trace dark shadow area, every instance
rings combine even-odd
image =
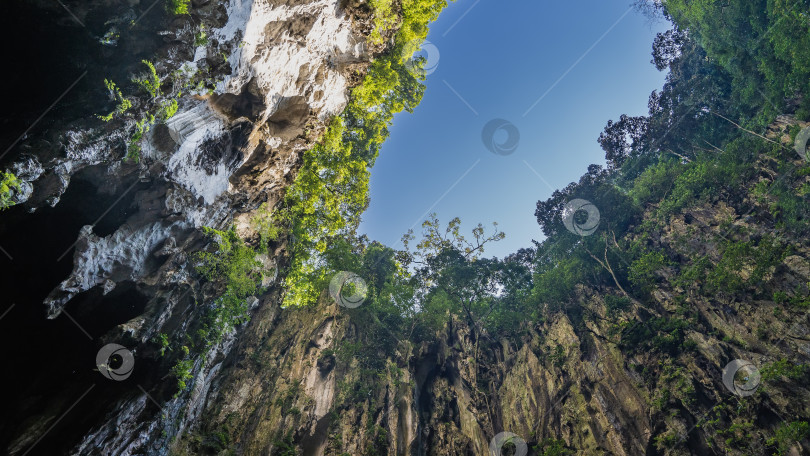
[[[137,208],[136,195],[152,184],[138,181],[136,172],[127,180],[107,182],[106,163],[75,174],[57,206],[40,208],[31,214],[21,205],[0,213],[0,286],[4,292],[0,305],[0,345],[6,364],[3,413],[0,419],[0,454],[8,454],[10,444],[27,430],[32,437],[17,449],[16,454],[64,454],[122,398],[140,392],[138,384],[147,385],[150,369],[145,361],[138,364],[129,379],[121,382],[107,379],[96,370],[96,353],[107,342],[101,338],[112,329],[142,313],[147,301],[131,282],[122,282],[105,296],[99,287],[78,295],[66,305],[67,313],[48,321],[43,301],[47,294],[71,273],[73,265],[73,245],[82,226],[95,224],[95,232],[102,236],[114,232]],[[0,20],[8,40],[0,54],[5,70],[0,77],[5,91],[0,111],[0,171],[25,153],[49,159],[65,156],[56,134],[74,124],[96,122],[93,116],[111,109],[103,79],[114,79],[122,88],[130,85],[131,74],[164,43],[156,32],[165,25],[166,13],[160,4],[146,11],[151,3],[76,1],[53,2],[12,0],[5,3]],[[116,45],[101,43],[104,36],[116,37]]]

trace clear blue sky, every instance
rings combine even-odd
[[[396,116],[390,134],[371,173],[371,205],[363,216],[360,232],[397,249],[401,235],[412,227],[419,238],[426,211],[435,212],[443,223],[456,216],[461,218],[465,235],[479,222],[489,227],[494,220],[508,237],[486,250],[485,255],[502,257],[543,238],[534,216],[536,202],[581,176],[590,163],[604,164],[604,154],[596,141],[606,122],[623,114],[638,115],[647,113],[647,100],[652,90],[661,88],[665,76],[650,63],[654,34],[667,28],[667,23],[653,23],[629,7],[630,0],[600,0],[536,1],[459,0],[451,4],[432,27],[428,39],[439,51],[438,67],[427,79],[425,97],[413,114],[403,113]],[[485,124],[496,117],[512,122],[520,131],[520,144],[511,155],[495,155],[486,149],[480,137]],[[495,140],[503,140],[505,133],[500,131]]]

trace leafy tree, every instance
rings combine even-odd
[[[665,32],[657,34],[653,44],[653,58],[651,62],[660,71],[668,70],[672,64],[681,54],[681,50],[687,38],[684,32],[683,32],[676,27]]]
[[[360,215],[368,205],[369,167],[373,166],[382,144],[389,135],[388,128],[395,114],[402,111],[412,112],[421,100],[425,88],[421,81],[423,73],[410,71],[406,63],[411,56],[403,50],[426,39],[429,24],[447,4],[444,0],[404,0],[401,21],[392,49],[371,64],[361,85],[352,90],[349,104],[341,115],[334,118],[318,144],[304,154],[302,165],[293,184],[288,188],[283,206],[275,217],[283,225],[290,227],[292,256],[290,270],[286,277],[285,305],[299,306],[314,302],[328,276],[323,263],[323,256],[336,236],[347,236],[359,225]]]
[[[732,0],[725,2],[696,2],[684,0],[665,0],[663,4],[666,12],[681,29],[694,36],[710,58],[717,62],[733,79],[733,100],[742,106],[760,107],[763,115],[759,117],[759,122],[765,122],[784,108],[787,100],[810,91],[810,24],[807,20],[807,14],[810,4],[807,0]],[[808,100],[804,100],[803,115],[807,115]]]
[[[624,233],[632,220],[636,215],[629,198],[613,184],[609,171],[598,165],[590,165],[586,174],[581,177],[579,182],[570,184],[561,190],[554,191],[549,199],[537,203],[535,215],[544,234],[548,237],[568,236],[568,242],[573,242],[581,238],[576,234],[568,232],[563,223],[563,213],[566,206],[573,199],[583,199],[592,203],[599,211],[599,230],[605,229],[614,231],[618,234]]]
[[[641,116],[632,117],[622,114],[617,122],[609,120],[603,132],[599,136],[598,141],[600,145],[606,153],[606,159],[611,169],[620,168],[626,158],[630,156],[635,151],[639,151],[641,140],[648,130],[648,118]]]

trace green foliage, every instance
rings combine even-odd
[[[806,14],[809,6],[806,0],[734,0],[722,2],[675,0],[664,0],[664,4],[667,12],[681,29],[688,30],[706,51],[709,57],[731,75],[733,89],[730,94],[732,101],[741,106],[759,106],[762,111],[758,118],[765,120],[777,114],[785,107],[785,101],[798,95],[810,93],[810,26]]]
[[[678,171],[668,173],[674,174],[675,178],[665,198],[660,204],[658,211],[659,216],[666,217],[688,207],[715,200],[721,192],[737,188],[754,174],[751,164],[756,153],[768,148],[761,139],[741,138],[728,144],[725,150],[718,154],[701,154],[688,164],[680,165]]]
[[[349,104],[341,115],[333,119],[318,145],[304,153],[303,162],[294,182],[287,190],[284,207],[280,210],[277,220],[290,227],[293,240],[291,266],[285,280],[286,291],[284,301],[285,306],[299,306],[314,302],[322,290],[327,278],[321,259],[333,238],[341,233],[347,233],[359,224],[361,214],[368,204],[369,168],[373,165],[382,144],[389,134],[388,128],[395,114],[402,111],[412,112],[421,100],[425,87],[406,65],[408,57],[401,54],[406,43],[421,42],[427,34],[427,24],[434,19],[445,5],[445,1],[425,0],[406,0],[403,4],[402,25],[396,36],[394,48],[371,64],[362,83],[352,90]]]
[[[614,314],[628,309],[632,303],[630,299],[624,296],[606,295],[604,297],[606,308],[608,315]]]
[[[0,210],[4,210],[16,204],[13,198],[15,192],[19,191],[21,187],[18,178],[11,172],[3,171],[0,180]]]
[[[810,283],[805,286],[806,287],[799,286],[791,293],[780,291],[774,292],[773,297],[774,302],[781,304],[789,304],[799,309],[807,309],[810,305],[810,297],[805,290],[810,289]]]
[[[282,227],[280,223],[276,218],[269,205],[266,202],[261,205],[252,218],[251,221],[252,226],[260,236],[260,251],[265,252],[267,249],[267,244],[271,241],[275,241],[280,235]]]
[[[810,229],[808,222],[808,214],[810,214],[810,199],[805,196],[804,187],[796,188],[793,181],[786,179],[778,179],[773,182],[761,181],[752,192],[758,203],[766,207],[768,212],[776,223],[776,228],[787,231],[799,237],[810,235]],[[803,170],[795,170],[792,164],[782,163],[779,168],[780,175],[788,175],[795,172],[798,178],[803,174]],[[800,178],[795,182],[801,182]]]
[[[178,104],[177,99],[170,99],[162,102],[159,109],[157,117],[164,121],[168,120],[174,116],[178,110]]]
[[[153,115],[147,113],[147,116],[139,121],[135,123],[135,132],[128,142],[126,159],[131,160],[137,163],[140,158],[140,154],[141,150],[140,143],[144,133],[148,132],[151,127],[154,123],[155,119]]]
[[[157,338],[158,342],[160,346],[160,357],[164,356],[166,351],[169,346],[169,342],[167,334],[163,333],[160,333]]]
[[[779,381],[785,379],[796,381],[807,380],[808,375],[810,375],[810,366],[806,364],[795,364],[783,358],[761,368],[760,370],[762,380],[767,382],[774,381]]]
[[[190,13],[188,11],[191,0],[167,0],[166,7],[167,11],[172,14],[177,15]]]
[[[564,456],[575,455],[576,452],[566,447],[565,440],[549,438],[538,443],[533,449],[538,454],[542,456]]]
[[[658,449],[670,449],[675,448],[682,439],[680,435],[672,430],[667,430],[667,431],[653,438],[655,445]]]
[[[620,346],[629,353],[637,353],[652,350],[672,356],[676,355],[685,349],[686,331],[690,326],[689,322],[680,318],[673,318],[659,317],[643,322],[636,321],[623,323],[619,327],[622,335]]]
[[[171,368],[170,373],[176,378],[178,391],[175,395],[178,395],[187,388],[186,381],[192,378],[192,373],[194,366],[194,362],[192,359],[188,359],[189,354],[189,350],[187,346],[183,346],[181,349],[182,353],[182,358]]]
[[[549,356],[549,359],[555,367],[562,367],[566,360],[566,354],[564,348],[560,345],[556,345],[553,351]]]
[[[428,25],[436,19],[448,3],[444,0],[401,0],[402,23],[397,33],[396,40],[397,46],[403,46],[415,43],[420,43],[424,41],[428,33]],[[405,59],[409,59],[412,56],[406,52],[401,56]]]
[[[753,436],[754,425],[752,421],[747,420],[743,420],[732,423],[727,429],[717,429],[717,436],[725,438],[724,443],[726,446],[744,450],[749,448],[750,442]]]
[[[393,0],[369,0],[369,5],[372,7],[374,16],[373,20],[374,28],[369,37],[369,42],[373,44],[381,44],[383,41],[383,34],[391,29],[396,25],[398,18],[393,8]]]
[[[194,45],[198,47],[201,46],[206,46],[208,43],[208,37],[206,31],[205,25],[201,24],[198,30],[195,34],[194,41]]]
[[[672,186],[675,179],[683,172],[683,168],[680,162],[674,159],[667,159],[659,162],[647,168],[634,180],[632,189],[630,191],[633,202],[636,206],[642,207],[651,202],[657,202],[662,195],[666,195]]]
[[[658,271],[667,266],[669,262],[665,256],[659,249],[655,251],[649,251],[645,252],[631,264],[629,272],[629,280],[636,288],[646,293],[652,290],[655,283]]]
[[[771,272],[790,252],[789,246],[785,246],[771,236],[764,236],[758,241],[737,241],[727,240],[720,243],[722,257],[707,274],[704,286],[707,291],[732,293],[741,291],[747,287],[760,285],[767,273]],[[744,269],[747,273],[747,279],[741,273]]]
[[[187,387],[186,381],[192,378],[193,360],[183,360],[174,365],[171,371],[172,375],[177,379],[177,386],[179,391],[185,390]]]
[[[160,94],[160,79],[153,64],[146,60],[142,60],[142,63],[147,66],[148,71],[144,76],[133,78],[133,82],[141,89],[152,97],[154,98]]]
[[[108,114],[103,116],[96,116],[107,123],[116,115],[120,115],[132,107],[132,102],[128,99],[124,98],[121,91],[113,81],[105,79],[104,82],[109,92],[111,99],[117,102],[114,110]]]
[[[290,431],[285,434],[279,436],[273,440],[273,450],[271,454],[273,456],[297,456],[300,454],[294,442],[293,433],[294,432]]]
[[[787,454],[795,443],[810,438],[810,424],[806,421],[795,421],[787,423],[783,423],[776,429],[774,437],[770,438],[767,442],[769,446],[777,448],[774,454],[779,456]]]
[[[423,235],[414,252],[410,251],[412,232],[402,238],[406,251],[404,258],[405,264],[416,268],[413,277],[419,301],[419,330],[429,334],[442,328],[448,316],[464,320],[477,333],[484,333],[496,337],[513,337],[517,339],[525,328],[524,324],[526,316],[537,310],[530,304],[529,295],[531,280],[530,268],[533,252],[523,250],[502,260],[481,258],[487,244],[501,240],[506,236],[497,229],[497,224],[493,224],[493,231],[488,234],[481,224],[472,230],[473,237],[469,240],[459,233],[460,220],[453,218],[444,229],[433,213],[423,224]]]
[[[207,316],[208,323],[204,338],[211,343],[219,341],[225,332],[248,320],[248,307],[247,298],[260,293],[262,279],[261,264],[256,258],[256,252],[244,243],[233,227],[227,231],[221,231],[205,227],[204,232],[218,245],[215,252],[202,251],[197,253],[196,258],[198,262],[197,271],[207,280],[224,284],[224,291]]]
[[[401,0],[401,6],[393,0],[368,0],[373,13],[373,21],[374,28],[369,37],[369,42],[373,44],[382,44],[387,33],[399,26],[395,39],[397,46],[405,45],[409,47],[411,53],[404,52],[404,58],[409,59],[418,46],[413,44],[420,43],[426,38],[428,30],[428,24],[436,19],[440,13],[447,5],[446,0]]]

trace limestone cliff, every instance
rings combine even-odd
[[[686,206],[643,241],[678,261],[652,270],[655,281],[643,303],[617,286],[578,285],[571,303],[542,303],[543,320],[519,322],[510,337],[492,337],[466,320],[447,314],[442,330],[421,339],[398,339],[388,323],[336,304],[325,289],[316,305],[282,309],[282,282],[292,240],[284,231],[259,258],[264,291],[248,299],[251,320],[228,331],[190,361],[181,352],[206,325],[206,313],[223,291],[221,284],[199,278],[193,255],[213,247],[201,227],[224,229],[232,225],[248,243],[256,244],[259,236],[250,220],[263,206],[276,207],[301,166],[302,155],[321,138],[328,120],[342,111],[369,64],[391,44],[373,44],[366,2],[330,0],[192,0],[193,14],[173,16],[155,12],[148,2],[134,0],[123,6],[97,1],[33,2],[67,36],[100,42],[112,65],[78,63],[72,68],[94,85],[65,112],[56,112],[15,142],[3,164],[22,180],[14,208],[4,214],[1,246],[11,260],[3,285],[12,293],[2,342],[11,347],[9,364],[16,371],[0,425],[0,444],[7,454],[191,455],[353,455],[646,454],[767,454],[779,424],[806,420],[810,413],[807,372],[785,372],[782,360],[805,361],[810,354],[810,324],[804,303],[788,302],[810,282],[810,252],[806,240],[778,227],[771,216],[772,198],[756,189],[779,178],[781,163],[802,164],[798,156],[757,156],[756,179],[742,188],[719,189],[712,202]],[[735,280],[757,275],[756,289],[710,291],[681,280],[674,272],[701,259],[704,273],[724,260],[717,246],[728,238],[758,246],[779,245],[779,251],[761,271],[754,262],[735,264]],[[808,126],[784,115],[772,127],[767,138],[790,147],[789,128]],[[95,360],[110,343],[135,365],[128,371]],[[785,454],[808,454],[807,440],[784,440]],[[726,373],[737,359],[750,363],[742,380]],[[797,188],[808,184],[809,175],[798,173],[789,182]],[[638,225],[628,231],[630,240],[643,236]]]
[[[77,82],[90,78],[102,99],[86,102],[96,113],[79,117],[46,112],[43,121],[15,144],[6,166],[22,182],[4,229],[4,244],[25,243],[31,230],[53,231],[54,211],[78,215],[54,219],[67,220],[59,247],[47,249],[38,260],[62,263],[44,282],[53,288],[43,299],[49,319],[74,321],[96,349],[108,343],[125,344],[137,360],[136,384],[90,395],[94,405],[75,403],[77,392],[89,393],[100,377],[80,364],[68,370],[81,373],[60,380],[60,360],[49,366],[27,366],[38,356],[52,356],[29,349],[17,365],[34,379],[18,385],[29,399],[11,404],[3,419],[3,447],[11,454],[67,452],[82,454],[167,454],[169,442],[198,418],[224,359],[234,345],[236,333],[230,332],[191,367],[193,390],[176,396],[167,375],[172,363],[156,353],[155,342],[160,334],[182,342],[184,333],[198,330],[209,302],[220,292],[211,284],[201,284],[194,275],[190,255],[206,246],[200,227],[226,228],[234,223],[245,236],[248,218],[264,203],[273,208],[294,176],[302,155],[321,135],[329,118],[343,111],[350,87],[355,85],[372,56],[366,50],[362,12],[335,1],[194,1],[191,15],[167,15],[164,3],[131,2],[116,7],[105,2],[66,2],[64,8],[45,3],[26,6],[23,12],[44,15],[66,40],[90,34],[110,60],[89,63]],[[263,260],[265,286],[276,280],[286,244],[282,238]],[[42,444],[43,431],[60,423],[69,410],[83,418],[56,427]],[[18,304],[31,311],[36,295],[19,289]],[[46,345],[59,344],[58,336],[47,330],[40,335]],[[48,326],[46,322],[20,327],[19,335]],[[20,277],[33,272],[17,260]],[[79,234],[67,245],[63,235]],[[63,268],[72,259],[72,271]]]

